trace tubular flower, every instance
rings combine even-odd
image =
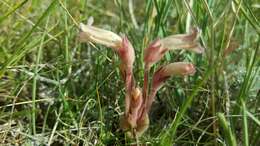
[[[125,100],[126,104],[125,108],[127,114],[128,113],[131,100],[130,99],[131,90],[134,85],[134,81],[132,72],[134,60],[135,60],[135,56],[134,49],[132,45],[126,37],[121,38],[120,36],[110,31],[98,28],[93,26],[87,25],[85,25],[81,23],[80,26],[79,40],[82,42],[91,42],[104,45],[104,46],[112,48],[118,55],[121,61],[120,69],[124,80],[125,81],[126,95]]]
[[[171,63],[167,65],[160,67],[153,75],[152,81],[149,87],[149,75],[150,67],[161,59],[167,51],[172,50],[180,49],[184,49],[192,51],[198,53],[203,53],[204,49],[200,45],[198,40],[199,34],[199,29],[193,28],[189,34],[184,34],[172,35],[165,38],[155,40],[145,49],[144,54],[144,62],[145,64],[143,89],[139,88],[135,83],[133,72],[133,66],[135,59],[135,53],[134,49],[132,45],[126,36],[122,37],[110,31],[102,29],[92,26],[88,25],[80,24],[80,28],[79,39],[82,42],[90,42],[100,44],[113,49],[119,57],[121,61],[119,68],[125,85],[126,94],[125,92],[125,109],[124,113],[121,117],[120,122],[120,126],[126,133],[130,137],[139,137],[148,129],[149,125],[149,112],[157,92],[163,85],[166,80],[171,76],[182,76],[191,75],[195,73],[195,68],[193,64],[185,62],[181,62]]]
[[[155,90],[159,90],[159,89],[163,84],[166,80],[167,79],[171,76],[180,76],[191,75],[195,73],[196,71],[194,65],[190,63],[184,62],[174,62],[176,63],[171,63],[160,68],[154,73],[152,83],[152,89]]]
[[[116,34],[110,31],[102,29],[93,26],[87,25],[83,25],[85,24],[80,23],[80,30],[81,30],[79,34],[79,40],[82,42],[92,42],[104,45],[104,46],[112,48],[116,50],[120,47],[122,42],[122,38]]]
[[[79,40],[82,42],[91,42],[104,45],[104,46],[109,47],[115,50],[116,51],[125,67],[126,68],[132,68],[135,58],[134,48],[127,38],[128,37],[124,37],[122,38],[116,34],[110,31],[98,28],[93,26],[87,25],[80,23],[80,27]]]
[[[159,61],[164,55],[167,51],[171,50],[184,49],[195,52],[196,53],[202,53],[204,52],[204,48],[200,46],[198,39],[199,35],[199,31],[200,32],[198,28],[192,28],[190,34],[183,34],[171,35],[162,39],[157,39],[150,44],[145,50],[144,55],[144,61],[146,65],[147,68],[149,68],[155,63]]]
[[[155,72],[153,76],[152,83],[151,92],[148,98],[146,105],[146,112],[149,112],[151,106],[155,96],[157,92],[163,85],[166,80],[171,76],[182,76],[193,75],[196,71],[194,65],[190,63],[184,62],[174,62],[176,63],[171,63],[162,67],[161,67]]]

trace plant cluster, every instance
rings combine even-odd
[[[85,25],[81,23],[80,26],[79,40],[82,42],[90,42],[100,44],[113,49],[117,54],[121,60],[120,69],[123,80],[125,84],[125,110],[123,116],[122,114],[120,125],[122,129],[126,131],[129,137],[138,137],[142,135],[147,129],[149,125],[149,112],[157,92],[163,85],[166,80],[171,76],[183,76],[192,75],[196,72],[195,67],[192,63],[186,62],[176,62],[165,65],[160,67],[154,72],[152,76],[151,81],[149,80],[150,70],[153,65],[162,59],[166,52],[173,50],[181,49],[185,49],[197,53],[203,53],[204,49],[199,43],[199,36],[200,32],[198,28],[192,28],[189,34],[183,34],[171,35],[167,37],[161,39],[157,39],[151,42],[148,47],[144,49],[144,73],[143,88],[139,87],[136,83],[133,72],[135,57],[135,53],[134,48],[126,36],[122,37],[110,31],[98,28],[93,26],[89,24]]]

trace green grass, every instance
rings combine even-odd
[[[260,145],[260,99],[260,76],[259,72],[260,24],[259,2],[255,0],[235,0],[231,1],[201,0],[152,0],[134,1],[116,0],[112,1],[104,0],[77,0],[73,1],[65,0],[35,1],[26,0],[19,2],[4,0],[0,0],[0,145],[72,145],[136,145],[136,140],[127,138],[119,128],[119,120],[124,108],[124,84],[121,79],[119,69],[119,59],[111,49],[95,44],[79,43],[77,36],[79,29],[77,25],[81,22],[86,23],[90,16],[94,17],[94,25],[117,33],[126,34],[135,48],[136,58],[134,71],[137,82],[142,87],[143,73],[143,48],[147,47],[148,43],[156,38],[181,33],[187,32],[190,26],[198,26],[201,30],[201,36],[200,41],[206,49],[205,54],[201,55],[180,51],[167,53],[163,59],[152,68],[152,72],[159,66],[168,62],[189,61],[196,65],[197,72],[194,76],[183,78],[173,78],[160,90],[152,107],[150,115],[150,127],[138,141],[138,144],[157,145],[236,145],[255,146]]]

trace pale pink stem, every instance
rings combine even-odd
[[[148,98],[145,109],[145,113],[149,113],[150,110],[155,97],[158,90],[157,89],[153,89],[152,88],[151,93]]]
[[[139,116],[139,118],[145,116],[145,114],[143,114],[145,110],[146,107],[145,107],[147,103],[148,97],[147,98],[148,93],[149,79],[148,80],[149,76],[150,66],[149,68],[146,64],[145,66],[144,77],[143,92],[143,101],[142,106],[139,110],[138,118]]]
[[[155,97],[158,90],[152,89],[150,95],[148,96],[146,104],[144,105],[141,113],[139,116],[139,120],[144,120],[145,116],[147,115],[145,114],[148,114],[150,110]]]
[[[125,104],[125,115],[127,116],[129,112],[131,103],[131,90],[133,85],[132,84],[132,70],[127,70],[126,73],[125,88],[126,88],[125,91],[126,89]]]
[[[143,100],[146,104],[147,100],[148,90],[149,86],[148,88],[149,84],[149,78],[148,80],[149,74],[149,68],[145,68],[144,74],[144,78],[143,91],[143,99],[145,100]]]
[[[129,111],[131,102],[130,98],[131,98],[127,93],[125,96],[125,115],[127,118]]]

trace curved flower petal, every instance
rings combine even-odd
[[[81,23],[80,24],[80,28],[81,32],[79,34],[79,40],[82,42],[92,42],[104,45],[108,47],[115,49],[119,48],[122,42],[122,38],[116,34],[110,31],[98,28],[93,26],[85,25]]]

